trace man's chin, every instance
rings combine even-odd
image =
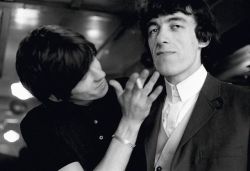
[[[165,65],[165,67],[163,66],[159,66],[161,67],[156,67],[156,69],[161,75],[166,76],[170,74],[171,72],[171,70],[168,70]]]

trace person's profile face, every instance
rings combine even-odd
[[[148,24],[148,42],[149,48],[151,52],[156,69],[172,83],[178,83],[186,78],[199,68],[201,64],[200,54],[202,45],[198,40],[195,33],[196,24],[197,25],[193,15],[187,15],[181,12],[177,12],[169,15],[161,15],[157,18],[151,19]]]
[[[99,61],[98,61],[95,57],[90,65],[88,72],[84,75],[84,76],[72,90],[71,93],[70,101],[71,101],[74,103],[81,103],[81,101],[89,101],[97,99],[102,97],[106,94],[108,89],[108,85],[106,80],[105,78],[106,74],[105,73],[102,69]]]

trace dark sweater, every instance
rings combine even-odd
[[[108,147],[112,137],[112,135],[117,129],[121,116],[120,106],[117,100],[116,94],[112,88],[110,88],[106,96],[100,99],[95,101],[88,106],[81,106],[66,102],[62,102],[58,103],[50,102],[46,104],[42,104],[28,112],[21,124],[21,129],[23,137],[33,158],[38,170],[55,171],[72,162],[76,161],[80,162],[85,171],[92,170],[96,166],[103,157]]]

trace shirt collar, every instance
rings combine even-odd
[[[170,83],[165,79],[167,94],[167,100],[168,100],[173,103],[180,101],[185,101],[194,95],[198,93],[201,89],[204,83],[205,79],[207,75],[207,72],[203,65],[201,65],[200,68],[187,78],[181,82],[176,85],[174,85]]]

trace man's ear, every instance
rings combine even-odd
[[[206,40],[208,41],[199,41],[199,46],[200,48],[204,48],[208,46],[210,42],[210,40]]]
[[[63,100],[57,98],[55,95],[51,94],[49,98],[49,100],[53,101],[54,102],[59,102]]]

